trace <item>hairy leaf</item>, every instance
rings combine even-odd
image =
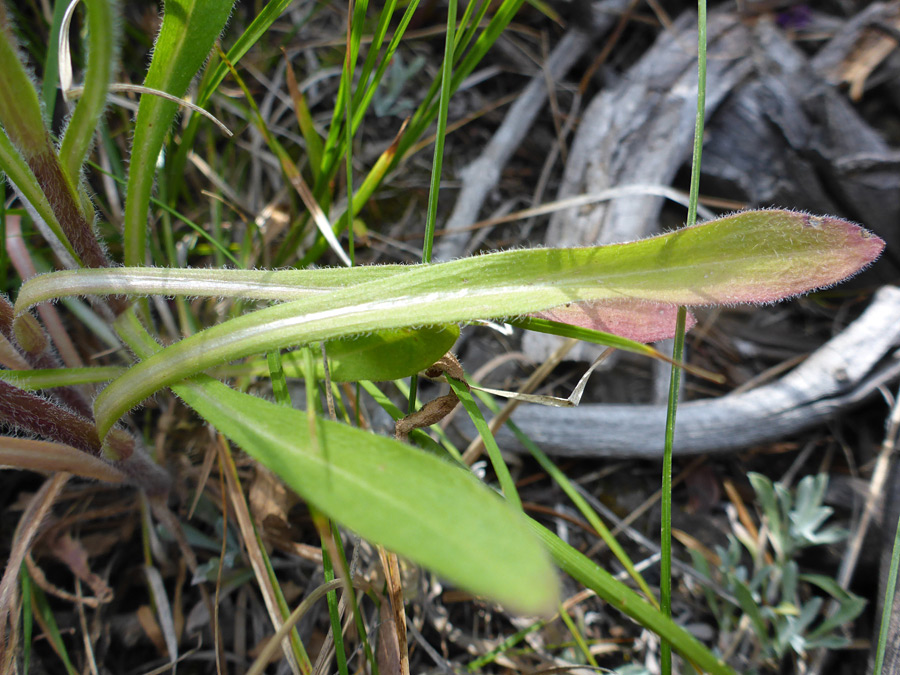
[[[102,434],[124,413],[157,390],[199,372],[234,359],[279,348],[416,325],[433,325],[524,315],[579,302],[649,302],[677,305],[705,305],[770,302],[839,282],[877,258],[884,245],[880,239],[848,221],[787,211],[770,210],[745,212],[638,242],[590,248],[513,250],[432,265],[389,268],[388,276],[253,312],[195,334],[139,364],[107,387],[95,401],[95,414]],[[329,270],[330,278],[380,273]],[[16,311],[21,313],[28,297],[18,299]],[[121,284],[107,292],[129,292]]]

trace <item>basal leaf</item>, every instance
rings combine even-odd
[[[350,279],[352,275],[371,280],[253,312],[195,334],[139,364],[108,386],[94,402],[98,427],[102,434],[126,411],[162,387],[231,360],[284,347],[410,326],[435,325],[531,314],[572,303],[595,302],[649,302],[677,305],[704,305],[771,302],[841,281],[874,260],[883,249],[883,241],[848,221],[776,210],[745,212],[634,243],[589,248],[513,250],[439,264],[389,268],[387,272],[336,270],[310,272],[308,279]],[[109,288],[108,293],[128,293],[128,283]],[[22,312],[25,303],[20,297],[15,310]]]
[[[222,433],[285,480],[300,495],[339,522],[363,536],[434,571],[475,594],[486,596],[518,612],[544,614],[552,612],[558,600],[558,586],[554,567],[523,516],[464,469],[400,442],[335,422],[317,419],[315,442],[310,439],[307,414],[242,393],[202,374],[174,387],[177,394]],[[139,338],[123,333],[123,337],[141,357],[160,348],[146,336]],[[133,314],[122,319],[134,323]]]
[[[357,338],[347,338],[326,343],[330,376],[333,381],[342,382],[365,380],[377,382],[396,379],[414,374],[429,367],[451,349],[460,334],[458,324],[425,327],[421,329],[406,328],[379,332]]]
[[[178,97],[183,96],[188,86],[206,60],[215,40],[223,29],[234,3],[228,0],[166,0],[162,25],[155,44],[152,60],[144,83],[146,87],[163,91]],[[142,95],[135,125],[131,154],[132,161],[128,179],[124,234],[125,262],[129,264],[140,264],[144,262],[148,209],[157,159],[165,137],[177,111],[176,103],[151,95]]]
[[[329,377],[334,382],[355,382],[365,380],[379,382],[403,378],[426,369],[433,364],[451,348],[459,336],[459,326],[452,324],[444,326],[434,326],[415,329],[409,328],[378,332],[370,335],[347,338],[326,343],[326,351],[329,361]],[[255,359],[245,363],[217,368],[211,375],[229,377],[254,375],[266,377],[269,373],[269,367],[264,359]],[[282,354],[282,367],[286,377],[305,378],[302,360],[295,351]],[[317,379],[324,379],[324,370],[321,358],[316,358]],[[318,346],[313,345],[313,354],[319,354]]]

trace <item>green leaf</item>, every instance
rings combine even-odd
[[[554,569],[541,545],[530,531],[525,518],[463,468],[396,441],[335,422],[316,419],[316,440],[309,438],[306,412],[283,407],[236,391],[207,376],[197,376],[175,387],[176,393],[222,433],[285,480],[297,493],[328,515],[363,536],[417,562],[476,594],[486,596],[518,612],[550,614],[558,601],[558,587]],[[123,327],[123,339],[143,358],[160,348],[147,336],[138,338],[124,320],[135,323],[132,312],[118,321]]]
[[[454,379],[448,375],[446,378],[448,383],[460,401],[479,433],[486,449],[504,495],[509,502],[518,510],[522,510],[522,504],[513,479],[505,462],[502,457],[500,449],[485,419],[477,405],[467,385],[463,382]]]
[[[104,383],[122,374],[125,368],[113,366],[103,367],[63,368],[54,369],[0,370],[0,379],[24,390],[36,390],[96,383]]]
[[[861,614],[867,603],[865,599],[841,588],[835,579],[824,575],[802,574],[799,578],[820,588],[833,597],[838,603],[838,610],[826,618],[806,636],[808,640],[824,639],[830,633],[844,624],[852,621]]]
[[[4,91],[0,99],[0,123],[26,161],[30,161],[47,153],[49,137],[45,127],[38,94],[18,47],[11,22],[4,3],[0,8],[0,90]]]
[[[734,575],[732,579],[733,585],[733,590],[742,610],[750,620],[761,642],[765,643],[768,639],[768,635],[766,623],[760,611],[759,606],[747,584]]]
[[[163,20],[144,85],[180,97],[206,60],[215,40],[220,34],[231,11],[233,3],[225,0],[166,0]],[[125,264],[137,265],[144,263],[145,256],[148,210],[157,159],[164,140],[177,111],[176,103],[152,95],[142,95],[135,125],[128,182],[124,230]]]
[[[329,372],[332,382],[354,382],[366,380],[378,382],[407,377],[432,365],[452,347],[459,335],[459,328],[455,325],[426,327],[418,329],[406,328],[328,342],[325,347],[329,358]],[[210,373],[216,377],[269,376],[269,367],[263,360],[253,359],[244,363],[219,367]],[[305,378],[302,361],[296,352],[289,352],[282,355],[282,365],[286,378]],[[315,359],[317,379],[324,379],[324,368],[320,358]],[[318,345],[312,344],[313,354],[319,354]]]
[[[686,305],[770,302],[840,281],[875,259],[883,248],[883,241],[848,221],[774,210],[745,212],[634,243],[589,248],[513,250],[431,265],[352,270],[318,270],[295,273],[294,282],[304,278],[321,289],[323,281],[379,278],[249,313],[196,334],[139,364],[109,386],[95,401],[95,414],[102,434],[124,413],[158,389],[231,360],[276,349],[409,326],[437,325],[528,314],[575,302],[651,302]],[[137,295],[147,291],[130,285],[127,281],[92,291]],[[15,309],[20,313],[33,298],[23,290]],[[208,272],[214,280],[222,281],[224,269]],[[223,294],[224,284],[206,292]],[[62,296],[73,292],[68,286],[56,292]]]
[[[236,65],[258,40],[262,38],[289,5],[291,0],[270,0],[236,40],[227,53],[226,60],[232,65]],[[169,165],[169,192],[171,196],[177,193],[176,181],[181,182],[189,151],[193,148],[194,140],[201,120],[205,118],[201,115],[192,115],[182,135],[180,144]],[[220,60],[212,67],[206,70],[197,90],[196,105],[203,107],[229,72],[227,64]],[[299,30],[300,25],[294,25],[293,30]]]
[[[88,39],[87,64],[82,92],[66,127],[59,151],[60,162],[71,182],[76,183],[79,178],[79,173],[92,143],[106,104],[108,88],[113,76],[113,71],[117,67],[116,50],[118,39],[119,26],[113,15],[113,7],[109,0],[85,0],[89,33]]]
[[[332,382],[356,382],[365,380],[379,382],[410,376],[431,366],[453,346],[459,335],[459,326],[453,325],[425,327],[419,329],[405,328],[327,342],[326,347],[329,363],[329,375]],[[254,359],[245,363],[217,368],[211,374],[217,377],[255,376],[268,376],[269,366],[261,360]],[[295,351],[282,354],[282,367],[286,377],[305,378],[303,361]],[[321,358],[316,357],[315,362],[317,379],[324,379],[324,370]],[[318,345],[314,343],[311,347],[314,355],[320,354]]]
[[[363,380],[378,382],[396,379],[414,374],[429,367],[450,350],[460,334],[458,324],[425,327],[420,329],[405,328],[380,332],[360,337],[331,341],[326,344],[331,380],[337,382],[353,382]]]

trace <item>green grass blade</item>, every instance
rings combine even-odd
[[[666,616],[671,617],[671,589],[672,525],[671,521],[672,507],[672,459],[676,413],[680,389],[681,369],[672,366],[668,399],[661,488],[661,607]],[[706,0],[698,0],[698,88],[688,213],[686,227],[695,226],[699,197],[699,186],[706,98]],[[686,312],[684,307],[679,307],[673,349],[673,361],[680,363],[683,359]],[[664,675],[669,675],[672,669],[670,644],[663,639],[661,647],[661,670]]]
[[[511,420],[506,423],[522,444],[563,491],[598,534],[635,582],[650,604],[658,608],[658,603],[645,579],[635,567],[633,562],[598,514],[577,491],[568,478],[532,440],[525,434]]]
[[[470,49],[454,68],[454,73],[450,85],[450,95],[456,92],[462,83],[472,72],[490,48],[512,20],[525,0],[505,0]],[[438,108],[433,101],[442,83],[437,79],[432,85],[410,122],[406,133],[400,143],[394,165],[399,161],[424,133],[438,113]]]
[[[288,407],[292,406],[291,398],[289,392],[282,363],[281,352],[277,350],[267,353],[267,365],[275,399],[277,403]]]
[[[300,92],[293,66],[290,61],[286,61],[286,81],[294,106],[298,126],[306,144],[306,149],[310,168],[314,181],[318,181],[321,171],[321,161],[323,150],[323,143],[315,127],[311,112],[306,101],[306,97]]]
[[[34,619],[32,611],[32,580],[25,563],[23,562],[20,569],[20,580],[22,599],[22,634],[23,656],[23,671],[27,673],[31,672],[30,667],[33,629]]]
[[[645,601],[633,591],[617,580],[609,573],[535,521],[531,521],[532,530],[537,533],[560,568],[586,587],[591,589],[612,606],[666,640],[685,658],[711,675],[734,675],[734,671],[713,654],[686,631]]]
[[[352,157],[354,132],[352,127],[353,111],[353,98],[351,90],[361,35],[361,24],[365,16],[366,1],[357,0],[354,6],[354,20],[347,44],[341,87],[345,103],[344,111],[344,155],[347,199],[348,229],[348,255],[351,268],[355,263],[355,246],[354,231],[352,226],[353,202],[353,172]]]
[[[364,116],[404,34],[413,15],[419,4],[419,0],[414,0],[408,4],[389,42],[384,54],[373,76],[369,78],[372,65],[370,58],[374,61],[374,57],[377,53],[376,48],[376,43],[379,50],[384,36],[381,31],[387,29],[388,7],[392,16],[397,0],[392,0],[385,8],[381,15],[371,48],[364,64],[360,81],[369,83],[364,89],[357,90],[357,94],[362,94],[359,99],[354,101],[354,111],[353,124],[355,133],[362,122]]]
[[[55,2],[53,9],[53,15],[48,36],[46,53],[43,64],[43,71],[41,87],[41,100],[47,119],[53,119],[58,91],[59,77],[58,46],[62,20],[66,11],[66,2]]]
[[[44,592],[39,586],[32,584],[31,591],[32,611],[42,627],[53,649],[59,657],[68,675],[78,675],[78,671],[74,667],[69,656],[55,617],[53,609],[50,605]]]
[[[891,619],[896,598],[897,577],[900,566],[900,519],[898,519],[892,553],[889,574],[882,601],[883,605],[877,645],[876,659],[873,671],[874,675],[881,675],[883,668],[884,660],[890,633]]]
[[[344,643],[341,619],[338,609],[337,591],[329,591],[326,596],[328,611],[334,643],[335,653],[335,659],[337,663],[339,675],[349,675],[346,652]],[[324,537],[322,537],[321,545],[324,579],[326,583],[335,580],[334,566],[329,555]],[[326,528],[331,532],[331,524],[320,515]],[[335,540],[339,539],[339,534],[334,534]]]
[[[615,348],[653,358],[662,358],[662,353],[650,346],[615,334],[590,329],[550,320],[531,317],[509,319],[507,323],[522,329],[576,339]]]
[[[673,365],[670,375],[664,445],[661,488],[661,516],[660,601],[661,609],[665,616],[671,618],[672,610],[672,581],[671,577],[672,559],[672,473],[674,436],[676,413],[680,391],[681,369]],[[673,360],[683,360],[686,310],[682,307],[678,311],[678,317],[673,349]],[[664,640],[661,646],[661,668],[664,673],[671,673],[671,645]]]
[[[423,263],[430,263],[432,258],[432,251],[437,212],[438,199],[440,190],[441,175],[449,102],[451,95],[451,81],[453,70],[453,50],[456,25],[457,4],[456,0],[450,0],[448,4],[448,13],[441,81],[437,127],[428,203],[427,207],[423,253]]]
[[[522,504],[515,483],[503,458],[495,439],[473,397],[471,392],[465,384],[448,376],[446,379],[462,404],[479,433],[482,439],[504,495],[509,503],[517,510],[522,511]]]
[[[600,670],[599,666],[591,653],[582,633],[564,608],[560,606],[560,617],[574,639],[575,643],[587,662],[596,670]]]

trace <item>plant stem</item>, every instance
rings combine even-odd
[[[681,376],[680,369],[673,366],[671,373],[666,425],[662,480],[661,515],[661,579],[660,583],[661,609],[666,617],[671,618],[672,497],[672,459],[675,423]],[[688,212],[686,227],[691,227],[696,223],[706,95],[706,0],[698,0],[698,82],[697,103]],[[680,363],[683,359],[686,308],[679,307],[676,322],[673,350],[673,360]],[[661,672],[665,675],[670,675],[672,671],[671,644],[663,639],[661,646]]]

